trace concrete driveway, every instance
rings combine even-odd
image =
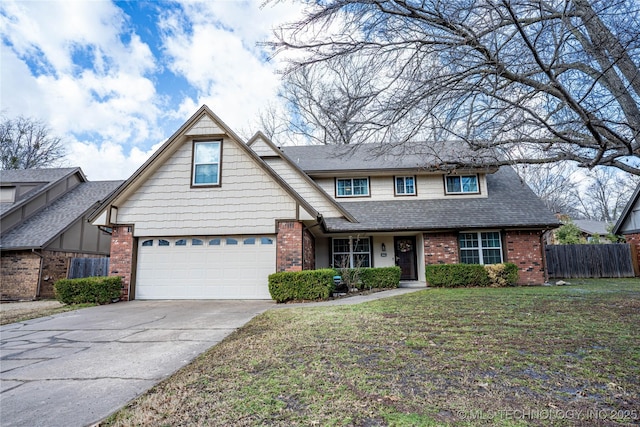
[[[123,406],[129,401],[188,363],[201,353],[220,341],[255,316],[274,306],[272,301],[132,301],[89,308],[0,327],[0,383],[1,387],[0,422],[1,426],[86,426],[97,422]]]

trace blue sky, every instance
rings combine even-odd
[[[64,138],[67,146],[67,165],[81,166],[91,180],[126,178],[150,156],[154,150],[203,104],[207,105],[236,131],[245,136],[257,130],[260,111],[278,102],[277,93],[284,58],[267,61],[271,54],[258,44],[272,37],[272,29],[284,22],[295,20],[301,14],[298,7],[286,2],[261,7],[262,1],[170,1],[155,2],[133,1],[19,1],[3,0],[0,4],[1,65],[0,84],[0,107],[5,117],[23,115],[39,119],[50,126],[53,133]]]

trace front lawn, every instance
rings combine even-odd
[[[464,289],[430,289],[398,297],[352,306],[311,308],[273,309],[258,317],[192,363],[115,414],[103,425],[257,425],[457,426],[480,425],[516,426],[533,425],[635,425],[640,419],[640,279],[574,280],[571,286]]]

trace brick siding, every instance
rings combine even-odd
[[[282,221],[277,224],[278,231],[277,240],[276,268],[278,272],[289,271],[299,271],[303,270],[303,224],[298,221]]]
[[[0,260],[0,275],[2,279],[0,282],[0,292],[3,299],[35,299],[37,296],[41,262],[40,256],[30,251],[14,251],[6,253],[2,253]]]
[[[133,227],[125,225],[118,225],[113,227],[111,243],[111,253],[109,270],[109,276],[118,276],[122,277],[123,283],[123,287],[121,295],[121,300],[125,301],[129,301],[129,292],[131,284],[135,249],[134,246]]]
[[[458,233],[449,232],[445,233],[424,233],[424,248],[425,264],[427,265],[438,264],[451,264],[459,262],[458,237]]]
[[[507,231],[505,238],[506,245],[504,253],[505,262],[510,262],[518,265],[519,275],[518,285],[542,285],[545,281],[545,271],[543,257],[543,248],[541,239],[542,231]]]
[[[43,265],[41,286],[40,293],[40,298],[55,298],[54,289],[54,284],[57,280],[67,278],[71,258],[103,258],[106,256],[102,254],[87,254],[72,252],[48,251],[42,251],[43,259]]]
[[[628,244],[632,246],[632,256],[636,255],[635,256],[634,264],[634,268],[636,271],[636,275],[638,275],[637,267],[640,266],[640,233],[636,233],[634,234],[629,234],[624,236]]]
[[[515,263],[519,270],[519,285],[538,285],[545,283],[545,274],[543,258],[543,250],[541,240],[542,231],[507,231],[505,234],[504,261]],[[424,243],[425,265],[459,263],[459,254],[458,233],[453,232],[445,233],[423,233]]]

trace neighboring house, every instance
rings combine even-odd
[[[632,246],[632,253],[636,258],[634,265],[636,266],[640,265],[640,184],[639,184],[624,209],[620,217],[616,223],[612,231],[616,235],[623,235],[628,243]],[[636,271],[636,275],[638,275],[639,271]]]
[[[573,220],[573,222],[576,226],[581,232],[582,236],[587,242],[591,242],[596,236],[599,241],[604,243],[608,243],[607,234],[608,236],[609,232],[608,228],[613,224],[608,223],[604,221],[584,220]]]
[[[105,201],[90,219],[94,224],[113,228],[110,274],[123,276],[126,287],[123,299],[176,299],[180,298],[269,299],[268,275],[278,271],[294,271],[335,266],[401,266],[403,280],[425,282],[425,264],[450,263],[493,263],[508,261],[518,265],[521,284],[543,284],[545,278],[541,233],[560,224],[511,168],[480,167],[446,172],[451,149],[417,144],[380,151],[386,146],[362,145],[357,147],[331,146],[277,147],[259,132],[246,144],[204,105],[138,170]],[[469,161],[482,164],[482,154],[468,151]]]
[[[0,170],[1,195],[0,202],[0,225],[1,281],[0,290],[3,299],[23,299],[50,298],[54,296],[53,283],[60,278],[66,278],[70,258],[78,257],[104,257],[110,253],[110,235],[87,222],[87,216],[123,181],[88,182],[80,167],[54,169]]]

